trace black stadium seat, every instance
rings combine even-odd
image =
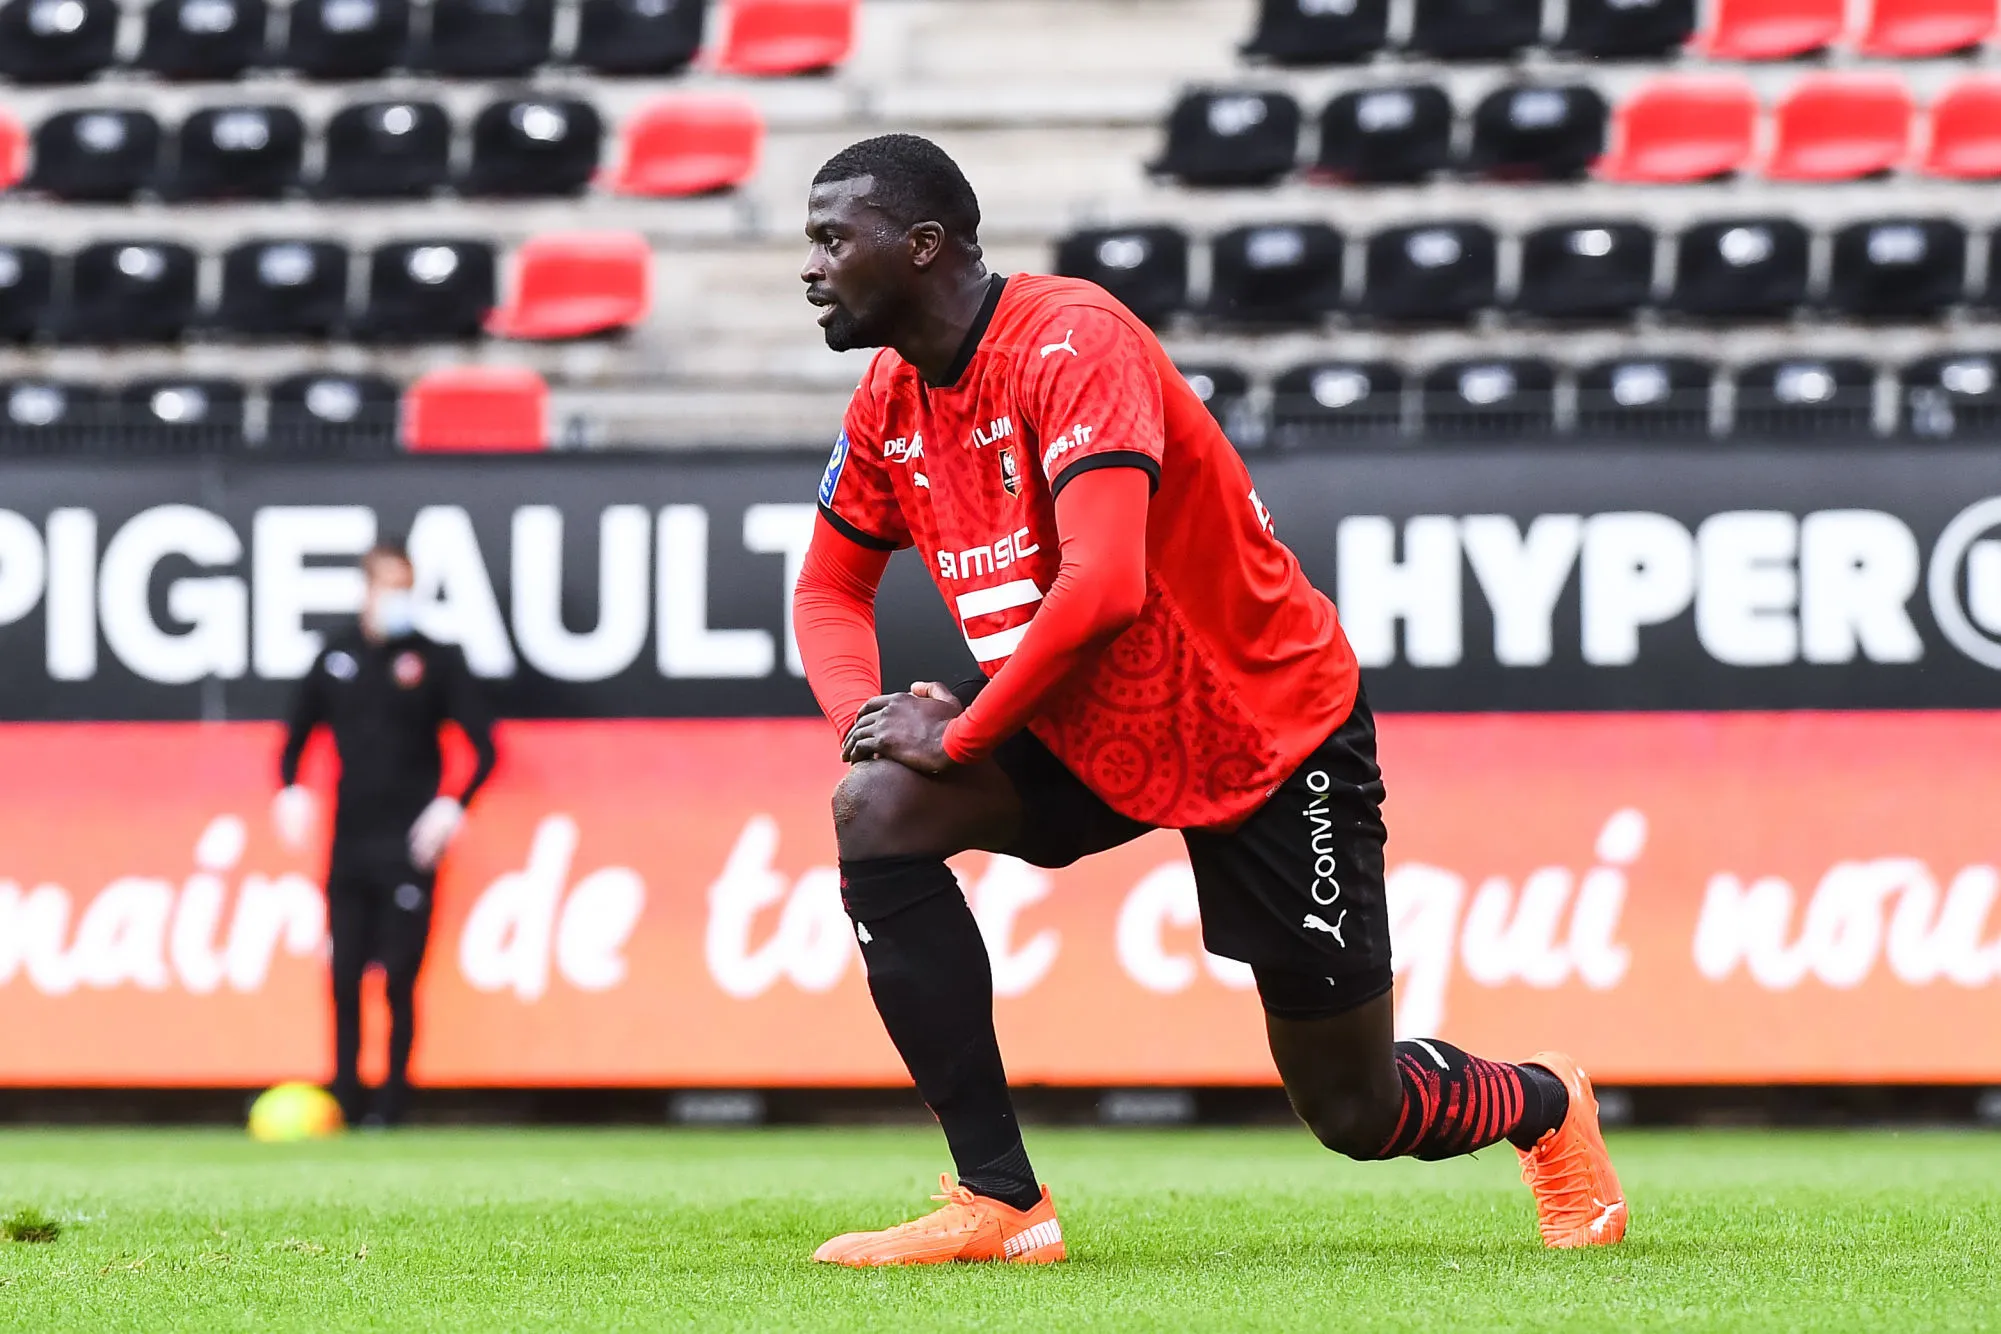
[[[1555,429],[1555,370],[1548,362],[1524,357],[1450,361],[1435,367],[1421,380],[1420,415],[1425,437],[1441,439],[1511,439],[1549,436]]]
[[[188,246],[163,242],[138,240],[97,242],[77,250],[70,265],[70,302],[60,321],[60,333],[70,341],[104,343],[170,342],[178,339],[195,320],[197,305],[197,257]]]
[[[269,408],[264,448],[291,454],[377,454],[393,452],[397,446],[399,390],[394,383],[382,377],[313,372],[277,381],[269,389]]]
[[[1631,356],[1601,362],[1582,369],[1577,378],[1577,432],[1581,437],[1605,439],[1700,440],[1710,434],[1710,408],[1715,366],[1694,358]]]
[[[1774,217],[1750,217],[1696,224],[1683,232],[1677,242],[1675,279],[1669,305],[1686,314],[1707,317],[1776,317],[1788,314],[1806,301],[1810,242],[1805,228],[1795,221]]]
[[[1321,113],[1316,172],[1343,181],[1363,183],[1415,182],[1450,166],[1453,109],[1447,93],[1437,86],[1421,84],[1353,89],[1335,96]]]
[[[477,338],[496,299],[495,254],[490,244],[480,240],[439,239],[395,242],[378,248],[371,256],[367,308],[359,330],[363,336],[387,343]]]
[[[1415,15],[1408,43],[1410,50],[1445,60],[1488,60],[1504,58],[1539,41],[1543,0],[1415,0]]]
[[[1976,294],[1974,304],[1988,310],[2001,309],[2001,227],[1989,232],[1987,240],[1984,290]]]
[[[420,69],[446,75],[474,78],[517,76],[529,73],[549,58],[554,24],[554,0],[433,0],[428,43],[413,64]]]
[[[1101,285],[1149,325],[1158,323],[1187,306],[1190,244],[1184,233],[1171,226],[1140,227],[1085,229],[1066,236],[1057,244],[1056,269],[1061,276],[1084,278]]]
[[[264,50],[268,14],[265,0],[154,0],[146,11],[144,44],[134,65],[167,78],[185,80],[234,80],[260,58]]]
[[[1296,164],[1301,117],[1300,105],[1288,94],[1250,90],[1220,90],[1189,93],[1178,102],[1168,120],[1166,149],[1149,169],[1195,186],[1253,186],[1273,183],[1290,173]]]
[[[172,454],[213,452],[241,447],[244,435],[246,394],[243,384],[226,379],[182,377],[138,380],[119,392],[117,402],[121,427],[110,438],[125,448]]]
[[[1842,228],[1834,233],[1827,303],[1834,311],[1864,317],[1933,317],[1964,299],[1968,238],[1964,227],[1943,218],[1900,218],[1860,222]]]
[[[573,58],[577,64],[604,75],[661,75],[675,74],[691,63],[701,46],[706,15],[706,0],[584,0],[580,7],[579,30]]]
[[[1519,285],[1513,306],[1522,313],[1558,319],[1618,318],[1630,315],[1650,302],[1656,237],[1645,225],[1624,221],[1582,221],[1541,227],[1523,236]]]
[[[1837,358],[1789,358],[1746,365],[1735,374],[1734,435],[1744,439],[1805,440],[1866,437],[1873,434],[1874,370],[1863,361]]]
[[[1275,379],[1272,412],[1272,443],[1280,449],[1308,448],[1330,444],[1393,441],[1400,437],[1402,429],[1404,376],[1396,366],[1382,362],[1317,361],[1289,369]]]
[[[162,134],[157,120],[141,110],[100,108],[62,111],[42,121],[33,134],[33,168],[26,184],[62,199],[97,202],[122,202],[156,183]]]
[[[329,80],[377,78],[400,63],[410,40],[411,10],[409,0],[295,0],[289,10],[288,31],[283,63],[311,78]]]
[[[587,101],[557,98],[523,98],[495,102],[480,112],[473,126],[471,164],[460,186],[467,194],[497,196],[573,195],[585,190],[598,166],[603,127],[597,112]]]
[[[1324,224],[1291,222],[1241,227],[1219,234],[1212,243],[1212,278],[1207,313],[1220,320],[1257,323],[1310,323],[1320,319],[1341,305],[1343,240],[1338,232]]]
[[[1694,31],[1696,20],[1696,0],[1567,0],[1568,19],[1557,49],[1602,59],[1626,59],[1667,55],[1682,46]]]
[[[48,251],[37,247],[7,244],[0,246],[0,341],[19,342],[29,340],[45,330],[50,323],[53,292],[53,259]]]
[[[0,76],[17,83],[57,83],[81,81],[112,65],[119,18],[117,0],[11,0],[0,8]]]
[[[246,241],[223,254],[221,293],[214,320],[215,327],[230,333],[251,336],[328,337],[345,323],[349,260],[345,249],[331,241],[289,240]]]
[[[1923,437],[1992,440],[2001,437],[2001,358],[1992,353],[1956,353],[1927,358],[1905,367],[1900,375],[1902,425],[1912,434]]]
[[[99,444],[107,416],[102,392],[92,386],[45,379],[25,379],[0,382],[0,454],[23,455],[59,453]]]
[[[426,196],[450,184],[451,121],[438,103],[419,101],[366,102],[342,108],[328,120],[325,133],[325,163],[318,185],[319,193],[331,198],[412,198]]]
[[[1191,364],[1177,365],[1186,382],[1226,432],[1234,435],[1241,428],[1250,388],[1248,376],[1239,368],[1217,364]]]
[[[1468,166],[1472,171],[1497,179],[1556,180],[1580,178],[1604,150],[1608,115],[1606,103],[1595,89],[1582,85],[1563,86],[1522,86],[1498,89],[1482,99],[1475,109]]]
[[[177,167],[164,192],[185,199],[276,198],[299,184],[304,148],[304,127],[298,111],[284,105],[249,105],[205,108],[192,113],[180,127]]]
[[[1382,319],[1406,321],[1445,321],[1462,319],[1494,302],[1497,267],[1497,247],[1494,232],[1481,224],[1449,220],[1396,227],[1376,233],[1368,242],[1363,310]]]
[[[1385,46],[1388,18],[1388,0],[1262,0],[1256,34],[1241,48],[1243,55],[1282,66],[1304,67],[1364,61]]]

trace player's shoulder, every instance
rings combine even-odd
[[[1108,321],[1145,333],[1145,326],[1115,296],[1097,284],[1084,279],[1036,274],[1016,274],[1007,278],[1006,298],[997,314],[996,323],[1004,333],[1024,335],[1041,331],[1065,316]]]

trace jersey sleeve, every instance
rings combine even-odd
[[[818,509],[833,528],[852,541],[874,550],[891,551],[911,545],[911,538],[883,456],[881,422],[881,396],[875,387],[876,368],[873,363],[851,400],[818,491]]]
[[[1053,496],[1080,473],[1103,467],[1136,467],[1146,472],[1157,490],[1165,442],[1163,397],[1154,360],[1144,336],[1113,314],[1090,305],[1057,308],[1031,336],[1021,384],[1022,398],[1030,409],[1041,453],[1038,462]]]

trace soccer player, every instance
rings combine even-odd
[[[459,649],[431,641],[414,628],[413,565],[402,546],[384,543],[364,554],[365,602],[356,626],[330,641],[298,688],[280,764],[281,789],[273,805],[274,822],[287,844],[302,846],[315,818],[315,798],[297,782],[300,760],[313,729],[324,723],[332,732],[340,767],[327,890],[335,1026],[335,1077],[331,1087],[349,1124],[395,1125],[408,1108],[408,1064],[415,1033],[414,990],[428,942],[436,866],[463,821],[465,809],[495,763],[490,714]],[[383,965],[391,1021],[386,1081],[370,1107],[364,1107],[358,1072],[361,979],[371,961]],[[440,727],[448,720],[460,726],[476,753],[476,769],[459,795],[441,795]]]

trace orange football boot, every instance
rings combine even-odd
[[[1564,1083],[1570,1100],[1562,1125],[1544,1135],[1531,1150],[1521,1151],[1523,1181],[1532,1189],[1536,1201],[1541,1235],[1547,1247],[1570,1248],[1615,1244],[1623,1240],[1628,1225],[1628,1207],[1600,1130],[1598,1106],[1590,1081],[1574,1060],[1560,1052],[1541,1052],[1526,1062],[1548,1069]]]
[[[952,1184],[948,1175],[940,1175],[942,1194],[931,1197],[944,1202],[943,1207],[927,1215],[883,1231],[849,1233],[831,1239],[814,1251],[814,1261],[858,1267],[992,1261],[1033,1264],[1060,1262],[1067,1256],[1052,1197],[1046,1185],[1038,1202],[1026,1212]]]

